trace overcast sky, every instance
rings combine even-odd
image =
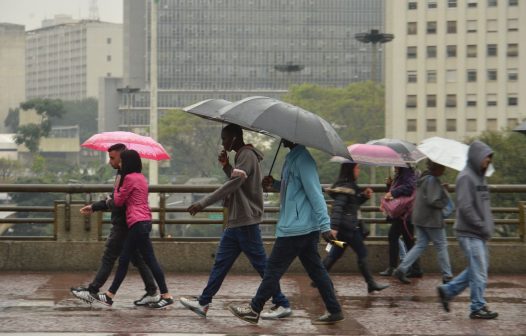
[[[71,15],[74,19],[85,18],[89,18],[89,8],[90,0],[0,0],[0,22],[14,23],[25,25],[27,30],[35,29],[41,27],[41,20],[48,18],[52,18],[57,14],[66,14]],[[122,0],[97,0],[99,16],[102,21],[122,23]]]

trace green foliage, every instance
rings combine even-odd
[[[30,152],[35,153],[38,151],[39,147],[40,139],[42,135],[41,128],[40,126],[36,124],[31,123],[24,125],[18,127],[16,135],[14,136],[15,142],[18,146],[24,144],[28,148]]]
[[[98,111],[97,100],[93,98],[90,98],[79,101],[64,101],[63,106],[64,112],[61,117],[56,117],[54,116],[50,118],[53,126],[64,126],[79,125],[79,133],[80,141],[83,142],[98,131],[97,117]]]
[[[19,125],[19,108],[14,108],[16,109],[9,109],[8,114],[5,120],[4,121],[4,125],[9,131],[14,133],[16,132]]]
[[[19,170],[20,169],[20,165],[18,161],[15,161],[3,158],[0,158],[0,183],[11,183],[12,181],[16,176],[16,174]]]

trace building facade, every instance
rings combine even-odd
[[[122,24],[85,20],[70,22],[65,22],[64,18],[60,17],[60,23],[54,24],[47,22],[48,26],[27,32],[26,59],[26,99],[37,98],[53,98],[65,100],[79,100],[91,97],[98,98],[99,77],[122,77],[123,64],[122,47]]]
[[[460,140],[479,134],[486,130],[497,130],[515,126],[526,117],[526,106],[524,96],[526,89],[526,2],[517,0],[405,0],[386,2],[386,29],[397,37],[386,49],[386,136],[416,142],[434,135]]]
[[[0,23],[0,133],[6,133],[4,122],[10,109],[19,108],[19,104],[25,100],[25,26],[8,23]]]
[[[371,65],[376,64],[376,73],[382,73],[382,62],[373,62],[371,47],[356,40],[353,35],[373,29],[383,30],[384,0],[328,0],[324,1],[304,0],[269,0],[265,1],[245,0],[183,0],[160,0],[157,5],[158,65],[159,111],[181,107],[209,98],[219,98],[234,100],[256,95],[278,97],[285,93],[291,84],[312,83],[328,86],[342,86],[371,78]],[[138,124],[149,125],[149,66],[151,53],[149,41],[150,37],[150,0],[124,0],[124,85],[141,90],[135,94],[122,94],[120,107],[120,129],[126,129]],[[374,54],[381,60],[384,53],[380,50]]]

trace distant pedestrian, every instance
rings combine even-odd
[[[491,209],[489,192],[485,177],[486,172],[492,160],[493,152],[489,146],[480,141],[474,141],[469,147],[466,167],[458,175],[456,181],[456,222],[454,226],[459,243],[468,263],[465,269],[448,283],[437,288],[440,299],[444,309],[449,312],[449,302],[469,286],[471,303],[469,317],[473,319],[495,319],[499,314],[488,309],[484,295],[487,283],[489,262],[489,255],[487,243],[494,231],[494,223]]]

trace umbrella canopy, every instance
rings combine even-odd
[[[366,143],[372,145],[376,145],[388,147],[400,154],[402,159],[407,163],[415,163],[426,157],[418,150],[416,145],[405,140],[397,139],[384,138],[382,139],[372,140]]]
[[[526,134],[526,122],[524,122],[518,126],[512,130],[523,134]]]
[[[100,151],[107,151],[113,144],[122,143],[129,149],[136,150],[142,158],[157,160],[163,160],[170,159],[170,157],[161,144],[149,137],[136,134],[131,132],[117,131],[113,132],[105,132],[93,135],[80,146]]]
[[[218,110],[227,105],[231,104],[231,102],[223,99],[207,99],[192,105],[183,108],[183,111],[193,114],[206,119],[222,121],[222,120],[219,116]]]
[[[226,121],[237,124],[244,127],[286,139],[292,142],[315,148],[330,154],[350,158],[350,156],[343,142],[332,126],[328,122],[316,115],[299,107],[268,97],[249,97],[221,108],[218,115]]]
[[[407,167],[407,164],[400,153],[398,153],[394,150],[389,147],[369,144],[354,144],[347,147],[350,154],[354,162],[368,165],[379,166],[392,166]]]
[[[422,141],[417,147],[419,151],[431,160],[437,163],[455,170],[460,171],[466,166],[469,146],[460,142],[453,140],[440,137],[432,137]],[[491,176],[495,170],[491,164],[486,173],[486,176]]]

